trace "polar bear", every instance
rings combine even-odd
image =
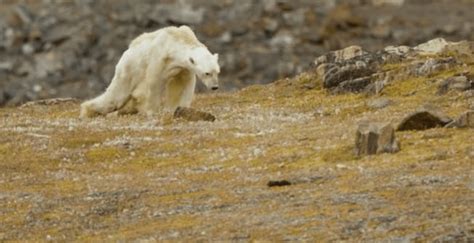
[[[140,113],[148,115],[153,115],[160,111],[173,111],[179,106],[190,107],[195,90],[196,76],[204,83],[207,88],[214,90],[219,89],[218,76],[220,69],[218,62],[218,54],[211,54],[207,47],[198,40],[192,30],[187,25],[178,27],[168,27],[149,33],[145,33],[139,36],[131,42],[128,48],[123,54],[116,66],[114,76],[110,84],[104,93],[97,97],[81,104],[80,118],[104,115],[116,111],[120,114],[129,113]]]

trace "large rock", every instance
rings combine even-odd
[[[445,70],[447,70],[461,64],[456,59],[452,57],[447,57],[449,58],[431,58],[425,61],[421,62],[419,62],[415,61],[411,67],[412,67],[410,71],[409,70],[409,74],[413,74],[416,76],[429,76]]]
[[[423,109],[412,113],[406,116],[400,123],[397,128],[397,131],[418,130],[424,130],[437,127],[442,127],[446,125],[453,120],[443,114],[425,109]]]
[[[395,137],[395,132],[393,127],[390,123],[386,123],[382,124],[365,122],[360,124],[357,130],[356,135],[355,148],[355,152],[358,156],[365,155],[369,155],[383,153],[394,153],[400,151],[400,146],[398,142]]]
[[[383,53],[369,53],[356,46],[353,46],[339,51],[331,52],[326,55],[320,57],[315,60],[315,65],[317,65],[317,74],[322,77],[323,85],[324,88],[331,89],[338,93],[343,92],[358,92],[364,90],[368,85],[374,81],[373,73],[374,75],[384,61]]]
[[[450,77],[444,80],[438,85],[438,89],[437,93],[438,95],[442,95],[447,93],[451,90],[460,91],[465,91],[470,89],[474,89],[474,80],[469,80],[467,76],[463,75],[459,75],[451,77]]]
[[[325,55],[323,55],[317,58],[314,62],[315,66],[318,66],[324,63],[328,63],[341,62],[349,60],[355,57],[367,54],[369,53],[365,51],[359,46],[350,46],[348,47],[340,50],[334,51],[332,51]]]
[[[437,38],[426,42],[414,47],[414,50],[422,54],[436,55],[443,54],[449,54],[453,53],[464,55],[470,55],[470,56],[474,55],[474,42],[472,41],[449,42],[442,38]]]

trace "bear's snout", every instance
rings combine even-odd
[[[210,88],[213,90],[218,90],[219,87],[218,86],[214,86]]]

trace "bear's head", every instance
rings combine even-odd
[[[219,88],[218,75],[220,72],[220,67],[218,63],[218,54],[214,54],[210,53],[208,49],[204,47],[194,48],[190,53],[189,64],[191,68],[200,80],[204,83],[206,87],[213,90],[217,90]]]

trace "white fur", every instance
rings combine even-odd
[[[116,66],[114,76],[109,86],[105,92],[94,99],[84,102],[81,106],[81,117],[91,117],[117,111],[121,113],[141,113],[151,115],[156,113],[163,109],[172,110],[179,106],[190,107],[193,98],[197,76],[209,88],[218,88],[218,75],[220,71],[217,54],[211,54],[207,48],[198,40],[190,28],[186,26],[178,27],[168,27],[149,33],[142,34],[131,42],[128,49],[123,54]]]

